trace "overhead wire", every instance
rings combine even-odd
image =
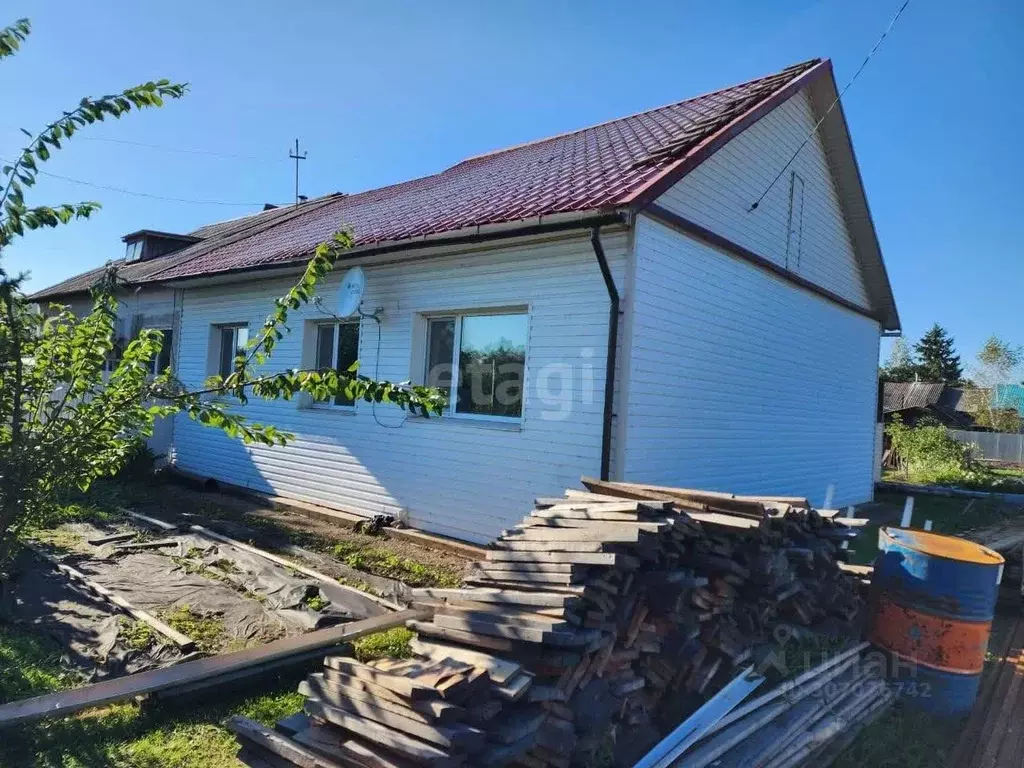
[[[840,102],[845,94],[857,79],[893,28],[911,1],[905,0],[902,4],[854,74],[804,139],[799,146],[758,198],[748,209],[748,213],[757,209],[760,204],[816,133],[829,115]]]
[[[36,170],[39,175],[65,181],[71,183],[127,195],[163,201],[191,204],[243,207],[262,207],[265,202],[239,202],[212,200],[201,200],[176,197],[156,194],[88,181],[41,170]],[[13,166],[13,161],[0,158],[0,161]]]

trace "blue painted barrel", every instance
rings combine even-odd
[[[893,656],[890,677],[907,704],[932,714],[957,716],[968,713],[975,702],[986,653],[1004,559],[995,551],[963,539],[915,530],[882,527],[879,533],[879,551],[872,580],[872,601],[871,642]]]

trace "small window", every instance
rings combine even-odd
[[[234,361],[237,356],[246,354],[246,349],[249,339],[249,330],[247,326],[239,325],[235,326],[224,326],[220,328],[220,340],[218,373],[225,378],[235,371]]]
[[[173,330],[169,329],[161,329],[161,333],[163,337],[163,341],[160,353],[154,360],[152,372],[154,375],[159,374],[166,370],[171,365],[171,361],[173,346]]]
[[[137,240],[126,244],[126,254],[125,259],[126,263],[132,263],[140,260],[142,256],[143,246],[144,240]]]
[[[318,324],[316,330],[316,354],[315,367],[320,371],[334,370],[340,373],[346,373],[353,363],[358,360],[359,344],[359,322],[345,322],[342,323]],[[354,406],[354,400],[339,393],[332,401],[323,400],[317,401],[322,404],[349,407]]]
[[[428,318],[425,383],[450,391],[449,415],[473,418],[521,419],[528,327],[528,316],[524,313],[467,314]]]

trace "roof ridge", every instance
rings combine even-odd
[[[817,57],[789,66],[770,74],[736,83],[677,101],[668,103],[604,121],[581,128],[568,131],[471,156],[460,161],[444,170],[452,170],[464,164],[493,157],[508,152],[586,132],[592,130],[685,104],[721,94],[727,91],[777,77],[795,70],[820,64],[824,59]]]
[[[193,259],[201,257],[213,250],[236,243],[249,237],[263,233],[281,224],[289,222],[306,214],[315,212],[340,199],[345,199],[348,195],[333,193],[295,207],[292,211],[274,218],[268,222],[261,222],[262,226],[255,224],[232,233],[214,241],[203,240],[181,251],[168,254],[168,257],[184,257],[179,260],[169,261],[159,269],[145,276],[145,281],[152,281],[168,270],[182,266]]]

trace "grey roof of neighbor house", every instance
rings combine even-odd
[[[128,284],[163,282],[286,265],[308,258],[315,247],[343,225],[351,230],[357,248],[474,231],[478,227],[536,220],[558,214],[588,214],[642,208],[733,136],[806,85],[818,110],[836,90],[830,62],[814,59],[738,85],[584,129],[469,158],[438,174],[356,194],[335,194],[200,228],[189,234],[202,240],[166,255],[130,264],[118,263],[119,277]],[[840,107],[832,111],[821,126],[826,139],[833,142],[840,192],[849,203],[851,230],[872,295],[872,306],[886,328],[899,328],[898,318],[854,158]],[[33,299],[53,298],[87,290],[102,270],[92,270],[35,293]]]
[[[883,387],[883,411],[888,413],[917,408],[922,409],[938,405],[940,399],[947,386],[943,383],[913,382],[884,382]]]

